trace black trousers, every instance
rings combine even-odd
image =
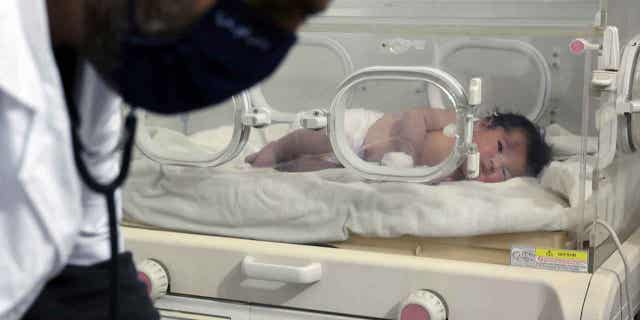
[[[56,277],[47,284],[39,296],[24,316],[23,320],[58,319],[73,320],[77,319],[90,320],[109,320],[109,299],[110,295],[109,272],[110,265],[109,260],[92,266],[68,266]],[[134,320],[154,320],[159,319],[159,315],[147,294],[146,287],[137,277],[137,272],[134,266],[131,253],[127,252],[119,255],[118,263],[119,273],[119,319]]]

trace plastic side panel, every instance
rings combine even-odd
[[[451,319],[579,319],[590,274],[555,272],[506,266],[387,254],[216,237],[128,228],[123,228],[127,245],[138,259],[153,258],[166,265],[170,275],[172,293],[249,302],[259,304],[360,316],[383,318],[396,318],[399,306],[410,293],[420,289],[434,290],[443,296],[449,307]],[[265,262],[278,264],[315,262],[322,264],[322,280],[309,285],[291,284],[281,282],[249,279],[241,271],[242,260],[248,255]]]
[[[608,21],[609,25],[618,26],[620,33],[620,39],[622,44],[624,44],[637,34],[638,30],[640,30],[640,20],[637,18],[640,13],[640,7],[638,4],[637,0],[615,0],[608,2]]]
[[[590,284],[587,296],[585,300],[582,320],[621,319],[620,314],[622,309],[622,319],[627,319],[627,311],[626,304],[627,298],[624,287],[625,272],[623,263],[618,252],[615,252],[594,274]],[[631,295],[632,307],[632,313],[637,313],[640,302],[640,229],[637,229],[623,244],[623,251],[628,263],[630,273],[628,282]]]
[[[624,242],[640,227],[640,197],[637,196],[637,192],[640,188],[640,162],[637,154],[618,154],[610,167],[606,168],[603,172],[606,179],[599,186],[599,196],[597,204],[598,208],[598,219],[603,220],[613,227],[621,241]],[[611,240],[605,241],[609,235],[604,227],[598,226],[593,236],[595,246],[595,267],[597,268],[613,255],[617,255],[615,246]],[[592,199],[591,203],[596,203]]]

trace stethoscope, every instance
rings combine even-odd
[[[71,124],[71,133],[74,159],[77,169],[82,180],[92,191],[104,195],[107,203],[110,245],[110,301],[109,310],[112,320],[118,319],[118,254],[119,250],[118,245],[118,234],[116,209],[115,200],[115,192],[124,182],[128,174],[137,124],[137,119],[134,109],[129,110],[124,121],[124,127],[121,136],[121,142],[116,145],[113,150],[106,154],[113,155],[120,151],[122,152],[120,163],[120,170],[117,176],[107,183],[101,183],[91,174],[82,157],[83,153],[93,155],[83,146],[79,133],[81,126],[81,121],[78,110],[69,103],[67,103],[69,116]]]
[[[83,153],[92,156],[97,155],[83,146],[80,136],[81,124],[80,113],[71,103],[67,103],[68,112],[70,120],[74,161],[82,181],[94,192],[104,195],[107,204],[110,248],[110,279],[109,283],[110,289],[109,313],[112,320],[117,320],[119,312],[118,298],[119,294],[119,281],[118,260],[119,246],[118,241],[119,237],[117,215],[116,215],[115,192],[124,182],[128,174],[130,165],[137,124],[137,118],[135,112],[135,108],[131,108],[125,117],[120,140],[112,150],[106,153],[108,157],[116,154],[121,151],[120,170],[116,177],[110,181],[105,183],[101,183],[91,174],[82,158]],[[134,17],[135,7],[135,0],[129,0],[127,4],[129,21],[135,21]],[[135,31],[136,25],[131,23],[130,27]]]

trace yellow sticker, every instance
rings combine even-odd
[[[586,262],[588,261],[588,255],[587,251],[569,250],[558,249],[554,249],[536,248],[535,252],[536,256],[541,257],[555,258],[558,259],[579,261]]]
[[[514,266],[530,267],[534,268],[560,271],[583,272],[588,272],[589,268],[589,259],[587,251],[568,250],[544,248],[522,247],[515,246],[511,248],[510,264]]]

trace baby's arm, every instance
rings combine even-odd
[[[426,136],[428,132],[441,130],[449,124],[455,122],[456,117],[455,112],[446,110],[423,107],[399,112],[386,114],[372,126],[368,130],[362,152],[363,156],[366,161],[379,161],[386,153],[393,152],[403,152],[413,157],[415,163],[421,163],[422,155],[426,140]]]
[[[454,111],[446,109],[438,109],[426,107],[421,107],[401,112],[400,122],[398,122],[398,126],[404,129],[416,129],[413,131],[428,132],[441,130],[451,123],[455,123],[456,119],[456,114]]]
[[[245,161],[257,167],[272,167],[279,163],[293,160],[303,155],[314,155],[330,153],[333,151],[328,137],[325,130],[320,130],[316,131],[307,129],[298,129],[267,145],[258,152],[248,156]]]
[[[418,160],[423,158],[422,152],[426,143],[427,133],[441,130],[448,125],[455,122],[456,118],[455,112],[448,110],[423,107],[409,110],[399,113],[398,120],[393,123],[390,134],[392,138],[400,142],[407,148],[406,146],[410,146],[409,150],[413,150],[414,161],[419,162]],[[394,151],[402,151],[400,150],[391,150]]]

